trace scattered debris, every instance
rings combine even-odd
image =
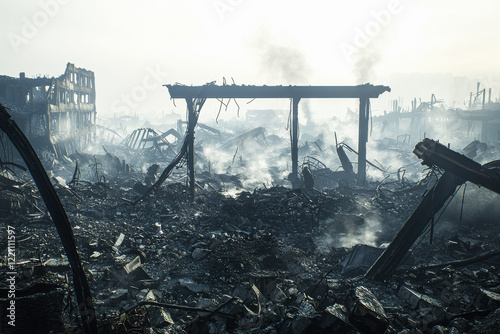
[[[201,94],[190,103],[191,120],[182,138],[179,131],[157,131],[145,125],[126,138],[125,145],[106,145],[104,154],[76,152],[52,163],[51,177],[41,178],[41,169],[32,170],[36,160],[24,158],[35,184],[20,162],[4,154],[0,172],[0,235],[7,235],[7,225],[16,228],[16,302],[20,309],[18,321],[29,327],[22,329],[28,333],[36,323],[38,332],[136,333],[207,333],[494,333],[500,324],[500,253],[498,249],[500,226],[477,219],[462,219],[466,200],[450,203],[459,186],[471,180],[471,200],[497,189],[498,163],[479,164],[427,138],[416,146],[415,152],[430,169],[416,180],[405,172],[416,168],[413,160],[393,173],[375,160],[364,162],[383,176],[382,182],[369,179],[363,184],[355,183],[356,174],[347,154],[356,153],[345,142],[324,150],[321,142],[312,140],[302,146],[301,187],[285,187],[290,168],[268,167],[273,182],[260,182],[257,187],[248,188],[249,173],[232,173],[252,160],[244,157],[245,147],[257,138],[260,148],[284,142],[282,154],[287,156],[289,143],[267,135],[263,127],[230,136],[206,126],[217,148],[227,149],[227,165],[216,168],[208,149],[199,143],[196,157],[197,179],[174,171],[195,157],[194,128],[205,99]],[[0,303],[4,311],[9,302],[6,272],[0,272]],[[474,142],[463,151],[470,157],[484,154],[488,147]],[[402,144],[381,140],[380,147],[406,153],[407,136]],[[493,197],[492,209],[474,208],[473,215],[491,215],[497,205]],[[8,264],[8,245],[3,243],[1,265]],[[1,131],[9,135],[7,115]],[[162,145],[170,134],[177,140]],[[1,328],[8,326],[2,317]]]

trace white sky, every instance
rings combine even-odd
[[[169,101],[168,90],[159,84],[178,83],[199,85],[216,80],[220,85],[224,76],[229,84],[232,76],[237,84],[263,84],[350,85],[368,82],[391,86],[392,92],[373,102],[374,108],[379,111],[388,108],[390,99],[398,99],[407,107],[414,96],[428,102],[432,93],[445,100],[450,106],[465,101],[478,80],[486,88],[493,88],[493,97],[499,97],[500,71],[497,65],[500,58],[499,27],[500,1],[361,0],[353,1],[314,0],[310,1],[218,0],[105,0],[61,0],[15,1],[1,0],[0,11],[0,74],[15,76],[24,71],[28,77],[39,75],[58,76],[63,73],[67,62],[94,71],[96,76],[97,106],[99,115],[112,115],[120,112],[157,115],[166,112],[184,113],[184,104],[177,102],[177,108]],[[288,108],[288,101],[259,101],[248,108]],[[353,53],[350,61],[346,55],[346,46]],[[323,105],[312,103],[313,110]]]

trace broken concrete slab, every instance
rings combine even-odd
[[[424,294],[419,293],[416,291],[402,284],[398,291],[398,296],[409,304],[412,309],[427,308],[442,308],[444,304],[440,301]]]
[[[339,333],[337,334],[346,333],[351,333],[355,331],[354,327],[350,324],[349,319],[349,315],[347,310],[345,306],[340,304],[336,304],[327,307],[316,321],[318,327],[324,330],[329,333]]]
[[[250,283],[255,285],[264,296],[269,297],[273,294],[276,288],[277,280],[277,276],[275,272],[265,271],[267,272],[251,273],[250,278]]]
[[[382,305],[378,299],[374,296],[372,292],[365,287],[361,286],[358,286],[350,292],[347,301],[347,308],[349,312],[349,320],[352,325],[357,328],[360,332],[370,334],[384,334],[389,324],[387,316]]]
[[[342,269],[341,273],[346,276],[356,276],[365,274],[367,270],[371,267],[384,251],[384,249],[374,247],[366,245],[355,245],[342,263]]]
[[[486,309],[496,309],[500,308],[500,293],[493,292],[483,288],[482,289],[481,287],[478,295],[474,301],[474,305],[479,309],[481,310]]]

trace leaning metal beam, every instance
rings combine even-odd
[[[66,253],[73,272],[74,287],[84,331],[87,334],[97,334],[97,322],[90,289],[83,267],[80,260],[70,222],[59,198],[41,162],[31,144],[15,122],[11,117],[4,106],[0,104],[0,129],[5,132],[24,160],[34,180],[45,203],[55,225]]]
[[[143,200],[159,188],[172,172],[173,168],[180,164],[184,157],[187,156],[188,164],[189,190],[189,195],[192,201],[194,198],[195,193],[194,164],[194,133],[201,110],[206,100],[206,99],[201,96],[194,99],[186,99],[187,106],[189,114],[188,115],[188,124],[183,145],[177,155],[172,161],[164,170],[156,183],[151,186],[145,193],[144,195],[133,203],[135,205]],[[209,87],[213,84],[211,83],[204,86],[205,88]],[[193,154],[190,160],[188,155]],[[203,91],[199,94],[203,96]]]
[[[500,161],[495,161],[482,165],[460,154],[433,140],[426,138],[415,146],[414,153],[423,160],[422,164],[441,167],[446,170],[433,188],[429,190],[388,247],[364,276],[369,279],[382,280],[389,277],[399,265],[412,245],[422,233],[436,212],[442,208],[448,198],[453,195],[457,187],[467,181],[469,181],[500,194],[500,179],[498,169]]]
[[[172,98],[196,98],[200,97],[207,98],[305,98],[376,98],[383,93],[392,90],[387,86],[376,86],[369,84],[354,86],[263,86],[241,85],[227,85],[195,86],[173,85],[166,85]]]
[[[421,201],[418,206],[408,219],[390,244],[365,275],[366,278],[376,280],[383,280],[391,276],[394,271],[400,264],[413,244],[420,236],[433,217],[444,205],[447,199],[452,196],[458,186],[466,181],[449,172],[445,172],[439,179],[433,188],[428,191]]]
[[[463,155],[458,153],[431,139],[425,138],[422,142],[418,143],[413,151],[419,158],[423,160],[422,164],[430,166],[437,166],[455,174],[465,179],[478,185],[500,194],[500,177],[498,171],[489,169],[487,164],[482,166],[478,163]]]

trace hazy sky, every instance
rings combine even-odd
[[[407,106],[413,97],[429,100],[431,92],[446,99],[450,105],[465,100],[477,81],[494,90],[494,96],[498,98],[500,83],[497,62],[500,58],[499,27],[500,1],[426,1],[389,1],[385,0],[347,1],[320,0],[314,1],[214,0],[145,0],[141,1],[121,0],[62,0],[12,1],[2,0],[0,13],[1,39],[0,74],[15,76],[24,71],[28,77],[39,75],[58,76],[63,73],[67,62],[94,71],[96,76],[97,106],[100,115],[119,113],[154,113],[174,111],[184,113],[183,105],[176,108],[169,100],[168,90],[160,85],[175,82],[197,85],[216,80],[221,85],[224,76],[228,83],[246,84],[349,85],[369,82],[391,86],[393,91],[374,105],[379,111],[387,107],[390,99],[398,99]],[[288,108],[288,101],[277,103],[277,107]],[[266,103],[255,104],[255,108],[266,107]]]

